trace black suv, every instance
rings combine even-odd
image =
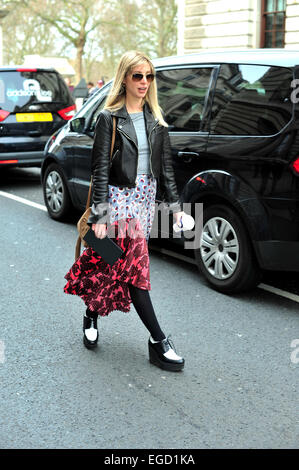
[[[195,207],[197,202],[203,203],[203,224],[196,224],[200,242],[194,254],[198,267],[213,287],[222,292],[233,293],[249,289],[259,283],[261,270],[276,270],[299,271],[299,107],[295,79],[299,79],[299,51],[276,49],[197,53],[180,57],[172,57],[155,60],[159,101],[169,125],[175,174],[181,201]],[[42,172],[45,202],[51,217],[61,219],[69,210],[71,205],[84,210],[90,178],[90,163],[96,117],[103,107],[110,84],[106,84],[80,111],[70,123],[52,137],[46,146]],[[177,244],[184,242],[184,237],[174,240]]]
[[[75,115],[75,105],[68,88],[65,82],[58,72],[53,69],[14,67],[1,67],[0,72],[0,166],[40,166],[43,159],[44,146],[51,135]]]

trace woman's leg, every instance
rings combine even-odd
[[[148,290],[141,289],[136,287],[131,284],[128,284],[131,297],[134,306],[140,318],[150,333],[154,341],[160,341],[165,339],[165,335],[161,329],[157,319],[155,313],[150,297]]]
[[[151,363],[165,370],[174,371],[181,371],[184,367],[184,359],[176,354],[173,344],[170,342],[169,337],[166,338],[158,323],[151,301],[148,290],[140,289],[130,284],[129,283],[129,288],[133,304],[139,316],[151,335],[148,342],[149,354],[149,359]]]

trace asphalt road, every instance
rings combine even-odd
[[[53,221],[45,211],[5,197],[0,194],[1,285],[0,373],[1,389],[0,414],[0,449],[70,448],[125,449],[298,448],[298,397],[299,327],[298,302],[258,288],[251,292],[233,297],[223,295],[210,289],[198,273],[195,265],[151,250],[151,297],[163,330],[172,336],[178,352],[185,357],[186,367],[182,373],[164,372],[149,363],[147,348],[148,334],[132,306],[131,313],[112,312],[110,316],[99,320],[99,346],[96,351],[87,351],[82,344],[82,317],[85,307],[81,299],[63,293],[64,276],[74,260],[74,245],[77,237],[75,219],[63,224]],[[0,190],[43,204],[38,169],[16,169],[0,174]],[[299,275],[274,273],[263,281],[297,294],[296,281]]]

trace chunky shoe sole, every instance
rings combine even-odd
[[[158,355],[153,349],[149,347],[149,361],[154,365],[159,367],[164,370],[172,371],[176,372],[181,371],[184,367],[184,361],[183,363],[167,362],[161,360]]]
[[[83,338],[83,342],[86,348],[89,349],[93,349],[97,347],[97,341],[95,342],[90,342],[85,336],[84,334]]]
[[[83,320],[83,340],[84,346],[88,349],[93,349],[97,347],[98,338],[99,336],[97,328],[97,321],[94,319],[93,319],[86,315],[84,315]],[[96,339],[94,340],[89,340],[86,335],[85,332],[85,330],[90,328],[92,325],[96,327],[97,333]]]

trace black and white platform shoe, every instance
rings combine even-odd
[[[173,343],[168,336],[168,337],[158,342],[154,341],[151,336],[148,341],[149,353],[149,361],[153,364],[165,370],[172,371],[181,371],[184,367],[185,360],[176,354],[175,348]]]
[[[98,314],[87,309],[85,314],[83,318],[83,333],[84,331],[83,341],[86,348],[91,349],[95,348],[97,346],[98,338],[97,322]]]

